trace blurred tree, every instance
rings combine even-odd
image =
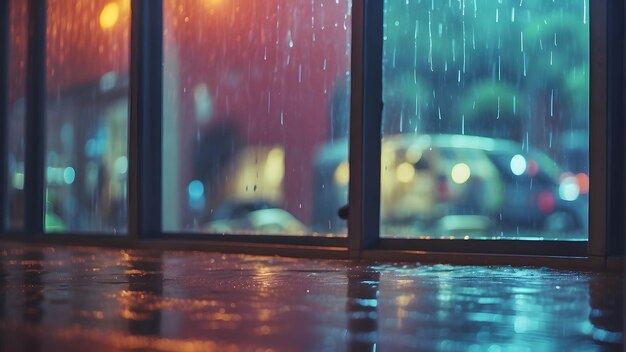
[[[529,134],[532,141],[551,147],[552,138],[569,129],[586,129],[588,122],[588,74],[589,30],[585,0],[531,1],[505,0],[452,0],[444,1],[422,0],[385,0],[383,72],[385,110],[383,116],[383,133],[462,133],[511,139],[521,141]]]

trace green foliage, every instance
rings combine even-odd
[[[525,131],[556,116],[560,124],[569,128],[583,126],[587,118],[589,34],[585,2],[581,0],[524,0],[385,0],[384,69],[385,95],[384,132],[467,133],[488,136],[521,139]]]
[[[456,114],[465,116],[466,126],[468,126],[465,133],[472,134],[488,135],[494,137],[512,139],[522,139],[520,132],[522,127],[520,119],[520,116],[526,116],[527,112],[527,106],[522,102],[518,102],[515,88],[503,82],[495,83],[488,81],[476,82],[462,98],[460,102],[456,107],[458,109]]]

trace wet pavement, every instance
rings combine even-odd
[[[36,247],[0,243],[0,351],[152,351],[404,351],[622,351],[623,327],[624,273],[577,272],[540,268],[451,266],[447,265],[370,265],[346,261],[315,260],[208,253],[110,249],[87,247]]]

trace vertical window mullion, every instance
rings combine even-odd
[[[624,156],[625,146],[624,139],[625,125],[624,86],[624,61],[625,57],[624,50],[624,1],[609,1],[608,5],[606,27],[607,25],[607,43],[611,43],[607,48],[607,129],[608,133],[607,140],[607,160],[611,160],[607,165],[608,180],[607,185],[607,206],[606,255],[623,255],[624,247],[624,195],[625,163]]]
[[[590,3],[590,79],[589,83],[590,121],[595,121],[589,124],[590,144],[589,142],[590,178],[589,216],[589,236],[588,255],[604,256],[606,247],[607,215],[607,101],[607,69],[606,65],[607,53],[607,28],[606,24],[607,14],[607,1],[595,1]]]
[[[350,170],[348,227],[349,231],[349,246],[353,257],[358,256],[360,250],[376,247],[379,238],[380,222],[380,170],[382,99],[382,56],[383,34],[383,2],[378,0],[354,1],[352,8],[352,61],[350,119],[350,139],[349,158]]]
[[[0,236],[7,230],[8,180],[8,86],[9,44],[9,0],[0,0]]]
[[[45,122],[46,88],[46,0],[33,0],[29,2],[28,45],[28,52],[26,72],[26,107],[25,130],[25,145],[24,220],[24,229],[28,236],[35,236],[44,234],[45,218],[45,197],[44,190],[45,168]]]
[[[162,171],[162,151],[161,147],[162,129],[162,64],[163,60],[162,47],[163,17],[162,0],[133,0],[131,4],[132,13],[131,22],[130,106],[129,127],[129,236],[136,238],[148,238],[157,236],[161,233]]]

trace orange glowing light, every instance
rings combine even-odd
[[[587,174],[583,173],[579,173],[575,176],[577,181],[579,188],[581,194],[587,194],[589,191],[589,177]]]
[[[207,13],[212,16],[222,12],[224,9],[225,1],[223,0],[201,0],[199,2]]]
[[[117,2],[110,2],[104,6],[100,14],[99,19],[100,24],[101,28],[106,29],[112,28],[117,22],[119,18],[120,14],[120,8]]]

